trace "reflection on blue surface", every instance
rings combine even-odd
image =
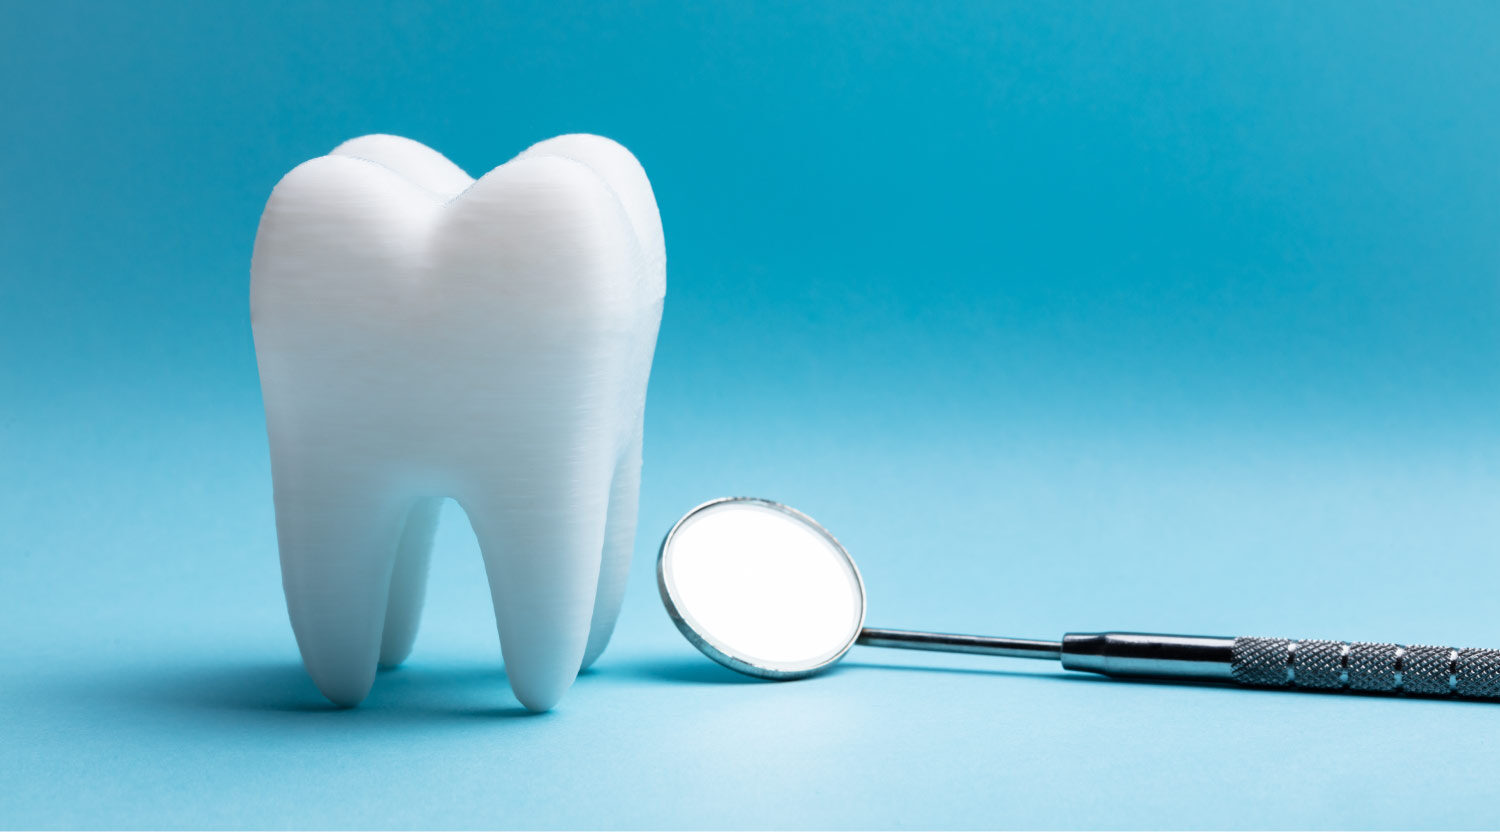
[[[709,497],[742,492],[791,502],[829,526],[861,563],[874,625],[1040,637],[1107,628],[1500,645],[1490,588],[1500,579],[1500,245],[1500,73],[1494,5],[1166,4],[664,6],[600,10],[525,3],[485,11],[282,6],[35,4],[9,10],[0,34],[0,111],[9,147],[0,167],[0,637],[0,826],[1003,827],[1493,827],[1493,706],[1084,680],[1044,664],[855,649],[835,673],[782,686],[744,681],[693,652],[662,613],[651,574],[656,542],[681,512]],[[506,689],[477,550],[461,511],[447,507],[418,648],[356,711],[328,709],[299,667],[280,592],[266,450],[247,311],[248,256],[263,199],[282,172],[352,136],[381,130],[419,138],[477,174],[544,136],[577,129],[617,137],[641,158],[655,185],[667,233],[670,287],[651,393],[638,558],[615,644],[551,714],[525,716]]]

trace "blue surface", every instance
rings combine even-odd
[[[1035,636],[1107,628],[1500,645],[1494,588],[1500,584],[1500,8],[1492,4],[1274,3],[792,4],[756,9],[700,4],[607,9],[517,4],[491,9],[9,3],[0,41],[0,732],[0,825],[8,827],[1495,827],[1500,706],[1119,683],[1063,675],[1043,665],[857,648],[835,673],[795,684],[750,683],[712,665],[681,640],[662,611],[651,576],[656,541],[678,514],[705,498],[743,492],[792,502],[841,535],[865,571],[873,625]],[[525,717],[505,686],[477,549],[459,510],[444,515],[424,628],[413,657],[355,711],[330,710],[301,670],[280,595],[266,446],[247,312],[248,259],[259,210],[280,173],[354,135],[389,131],[426,141],[477,174],[545,136],[578,129],[614,136],[638,154],[655,184],[667,232],[670,288],[649,406],[641,540],[616,641],[551,714]]]

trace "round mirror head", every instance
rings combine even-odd
[[[688,640],[710,657],[736,671],[773,679],[791,679],[810,675],[838,660],[858,638],[865,617],[865,594],[861,577],[850,555],[829,532],[809,517],[780,503],[752,498],[725,498],[700,505],[678,521],[663,541],[657,565],[658,583],[667,611]]]

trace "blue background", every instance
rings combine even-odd
[[[824,521],[856,554],[870,591],[870,624],[1037,637],[1104,628],[1500,645],[1500,443],[1500,6],[1484,3],[927,3],[462,6],[6,3],[0,24],[0,826],[1001,827],[1495,827],[1500,706],[1123,683],[1072,677],[1040,664],[856,648],[836,672],[794,684],[749,683],[697,655],[668,622],[651,581],[656,542],[679,513],[709,497],[742,492],[788,501]],[[506,687],[476,545],[461,511],[446,509],[423,632],[408,666],[382,675],[363,708],[331,710],[301,670],[280,593],[264,426],[247,311],[248,261],[260,208],[281,173],[355,135],[386,131],[422,140],[479,174],[539,139],[571,130],[609,134],[636,152],[653,180],[667,232],[670,286],[650,395],[640,538],[629,593],[613,646],[551,714],[524,716]]]

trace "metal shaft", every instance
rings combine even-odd
[[[1191,679],[1203,681],[1232,681],[1234,639],[1214,637],[1109,632],[1104,633],[1065,634],[1061,659],[1064,668],[1119,677],[1141,677]]]
[[[1116,677],[1162,678],[1316,690],[1500,698],[1500,650],[1470,649],[1373,643],[1240,637],[1236,638],[1114,632],[1067,634],[1061,642],[865,628],[856,643],[871,646],[1042,659],[1060,659],[1064,668]]]
[[[860,645],[942,652],[966,653],[1021,658],[1048,659],[1062,659],[1062,642],[948,634],[916,631],[864,628],[855,642]]]

